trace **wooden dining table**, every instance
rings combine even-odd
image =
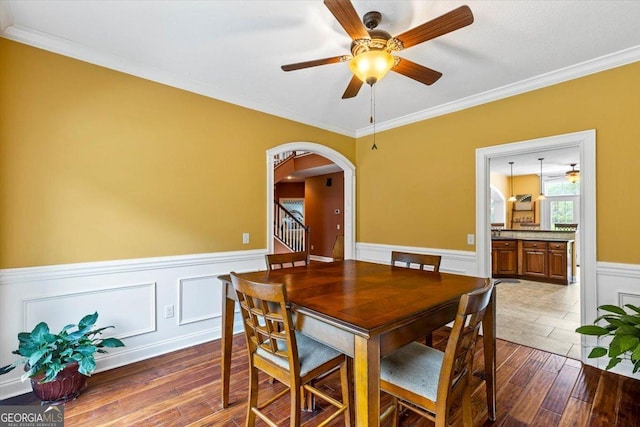
[[[452,321],[455,317],[460,296],[484,286],[485,278],[443,273],[439,273],[355,260],[345,260],[328,263],[312,263],[308,266],[238,274],[244,279],[267,283],[284,283],[295,318],[296,329],[344,353],[353,358],[356,426],[379,426],[380,404],[380,359],[400,347]],[[229,405],[229,381],[235,302],[235,293],[229,275],[218,277],[223,282],[222,341],[222,407]],[[483,321],[484,371],[489,419],[495,420],[495,379],[496,357],[495,334],[495,298],[493,294]]]

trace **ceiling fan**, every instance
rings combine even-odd
[[[471,24],[475,18],[467,5],[461,6],[443,15],[393,37],[387,32],[376,28],[381,21],[381,14],[375,11],[367,12],[361,22],[355,9],[350,0],[324,0],[325,5],[352,39],[351,54],[290,64],[281,67],[285,72],[334,63],[349,61],[350,69],[354,74],[343,95],[343,99],[355,97],[364,82],[372,86],[391,70],[429,86],[441,77],[442,73],[400,57],[394,56],[391,53],[422,43]]]

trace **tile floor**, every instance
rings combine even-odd
[[[580,324],[580,287],[578,282],[567,286],[522,280],[504,279],[496,288],[497,313],[496,322],[498,338],[580,360],[580,335],[574,332]]]

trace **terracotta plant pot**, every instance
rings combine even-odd
[[[78,372],[78,363],[73,363],[66,366],[57,376],[55,380],[44,383],[38,381],[44,378],[44,374],[31,379],[31,383],[34,394],[41,400],[42,404],[61,404],[75,399],[86,385],[87,378],[88,377]]]

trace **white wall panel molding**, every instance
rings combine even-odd
[[[215,318],[221,316],[221,309],[222,299],[220,283],[215,274],[195,277],[185,278],[179,280],[178,301],[178,325],[183,325]]]
[[[23,322],[21,330],[25,331],[30,330],[43,319],[54,319],[47,322],[52,332],[57,332],[70,323],[77,323],[85,315],[97,311],[99,315],[96,325],[100,327],[118,324],[118,329],[106,330],[104,336],[115,336],[121,339],[156,332],[156,282],[143,284],[100,289],[77,293],[69,293],[39,298],[27,298],[22,301]],[[64,307],[64,319],[56,315]],[[112,310],[113,306],[120,308],[116,311]],[[88,312],[86,307],[91,307],[92,311]]]
[[[430,254],[438,255],[442,256],[440,271],[450,273],[466,275],[473,275],[476,270],[476,256],[475,252],[450,250],[443,249],[393,245],[364,243],[356,243],[356,259],[366,261],[381,263],[390,263],[391,255],[391,251],[399,251]]]

